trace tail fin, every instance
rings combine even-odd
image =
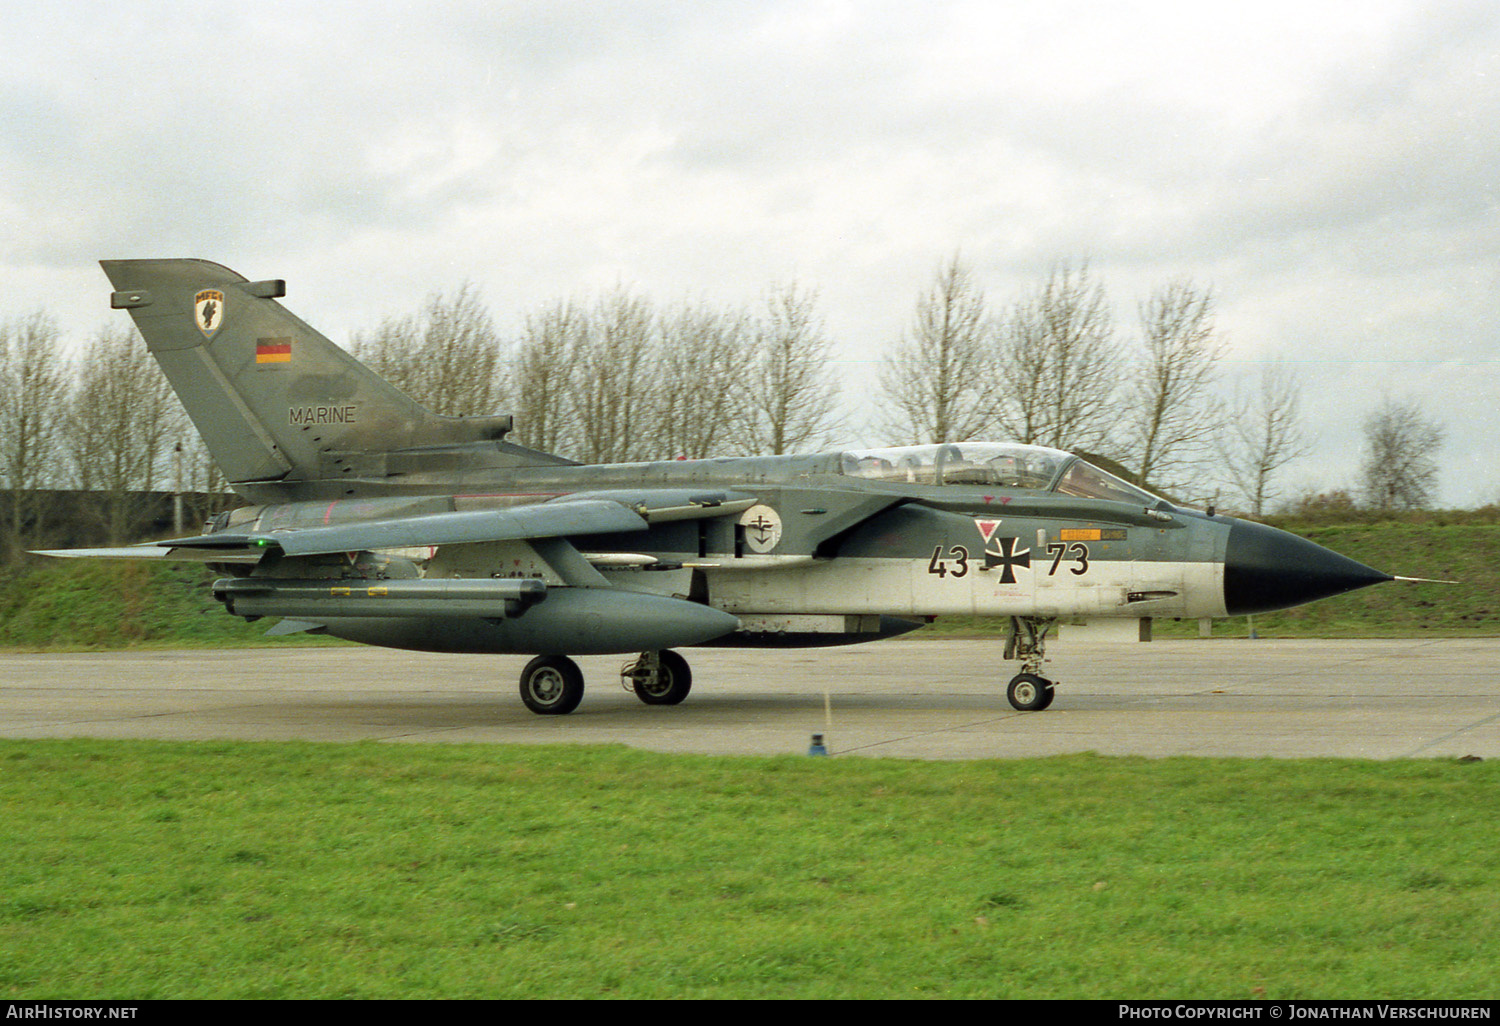
[[[434,414],[389,384],[275,301],[286,292],[283,281],[251,282],[225,267],[204,260],[101,261],[114,289],[111,306],[128,310],[227,479],[236,484],[325,480],[349,472],[344,456],[502,439],[511,426],[509,416],[452,418]],[[517,454],[530,452],[519,447],[503,446]],[[538,463],[554,459],[535,452]],[[514,458],[501,463],[534,462]]]

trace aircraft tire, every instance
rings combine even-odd
[[[584,694],[584,680],[582,672],[574,661],[564,656],[539,656],[529,662],[522,671],[519,690],[523,703],[534,713],[541,715],[564,715],[576,709]]]
[[[659,653],[660,676],[654,681],[636,681],[633,688],[637,696],[643,703],[650,705],[679,705],[689,694],[691,687],[691,672],[686,659],[674,651],[664,650]]]
[[[1007,689],[1007,699],[1014,708],[1021,711],[1040,711],[1046,709],[1052,703],[1054,696],[1054,686],[1052,682],[1035,674],[1021,673],[1014,677],[1010,682]]]

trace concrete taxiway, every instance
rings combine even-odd
[[[623,744],[662,752],[805,754],[813,732],[824,733],[832,755],[942,759],[1009,758],[1092,751],[1103,754],[1369,758],[1500,757],[1500,638],[1472,639],[1321,641],[1247,640],[1169,641],[1124,645],[1090,641],[1054,644],[1047,672],[1059,681],[1057,700],[1045,713],[1016,713],[1003,694],[1014,668],[1001,659],[998,641],[904,639],[853,648],[791,651],[685,650],[696,678],[693,693],[681,707],[646,707],[618,684],[623,657],[580,658],[589,686],[580,709],[565,717],[537,717],[521,706],[515,682],[525,657],[449,656],[352,647],[287,649],[0,655],[0,738],[298,739],[336,741]]]

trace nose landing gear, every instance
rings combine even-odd
[[[1054,699],[1055,683],[1039,674],[1044,659],[1045,639],[1047,634],[1056,623],[1056,619],[1035,617],[1012,617],[1007,634],[1004,656],[1007,660],[1018,659],[1022,660],[1022,671],[1011,680],[1007,688],[1007,698],[1013,708],[1023,711],[1040,711],[1049,707]]]
[[[675,651],[664,650],[657,652],[643,652],[638,659],[621,669],[622,684],[647,705],[677,705],[686,698],[691,688],[691,673],[686,660]]]

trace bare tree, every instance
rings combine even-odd
[[[112,543],[125,542],[128,531],[151,501],[146,494],[161,486],[161,477],[170,461],[168,449],[180,434],[180,407],[167,380],[133,328],[117,325],[102,330],[90,341],[78,360],[62,417],[66,428],[62,448],[67,452],[76,488],[104,493],[104,529]]]
[[[64,363],[59,351],[59,332],[52,317],[40,311],[9,321],[0,322],[0,469],[10,493],[5,541],[10,556],[18,555],[30,537],[38,536],[44,511],[40,490],[55,480],[59,468],[53,453],[68,383]]]
[[[837,386],[831,369],[832,343],[816,314],[817,293],[800,289],[794,282],[773,286],[766,294],[764,313],[755,325],[754,358],[747,385],[743,418],[744,448],[755,454],[781,454],[813,448],[828,441],[836,427]]]
[[[1254,391],[1243,397],[1237,385],[1225,427],[1220,436],[1220,457],[1229,477],[1229,484],[1239,495],[1252,515],[1261,516],[1279,495],[1273,479],[1288,464],[1307,455],[1311,451],[1305,443],[1301,422],[1301,390],[1290,370],[1279,361],[1262,366]]]
[[[1362,467],[1363,494],[1367,505],[1377,510],[1418,509],[1428,507],[1435,498],[1438,474],[1437,454],[1443,442],[1444,431],[1440,424],[1425,417],[1415,400],[1396,401],[1387,397],[1365,421],[1365,455]]]
[[[742,420],[745,385],[755,353],[749,319],[744,313],[686,305],[660,319],[656,372],[659,380],[654,411],[662,454],[698,459],[724,452],[738,442],[730,442],[737,423]]]
[[[1183,279],[1164,285],[1140,306],[1143,357],[1128,379],[1122,418],[1122,442],[1128,463],[1134,464],[1138,477],[1149,485],[1168,486],[1167,477],[1193,467],[1209,452],[1224,420],[1224,405],[1212,394],[1226,346],[1214,331],[1212,294]]]
[[[937,271],[932,287],[918,299],[914,323],[897,348],[885,354],[880,376],[880,390],[892,409],[886,431],[894,440],[911,443],[967,440],[984,434],[993,420],[987,399],[990,337],[984,297],[956,254]]]
[[[651,303],[620,286],[597,302],[588,320],[588,328],[577,349],[571,407],[579,427],[580,457],[584,462],[622,462],[661,457],[649,409],[655,384],[649,363],[656,316]]]
[[[475,286],[466,282],[450,295],[432,293],[421,313],[410,317],[388,317],[370,334],[355,334],[350,347],[354,355],[421,404],[439,413],[458,417],[494,413],[503,392],[501,343]]]
[[[996,350],[999,394],[993,403],[999,428],[1015,441],[1072,449],[1100,450],[1114,427],[1120,361],[1110,311],[1102,286],[1091,278],[1086,265],[1076,269],[1064,263],[1054,270],[1043,287],[1016,305],[1000,326]]]
[[[588,311],[576,300],[560,300],[547,306],[526,318],[523,335],[514,349],[510,374],[512,399],[510,412],[514,415],[516,442],[547,452],[568,455],[578,452],[579,431],[571,396],[575,383],[575,366],[588,332]]]

